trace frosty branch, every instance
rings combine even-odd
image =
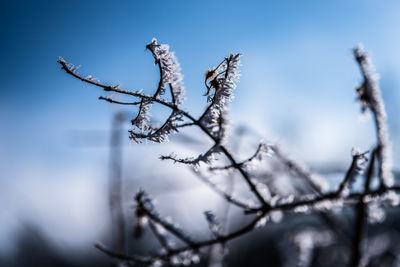
[[[208,96],[211,102],[199,119],[196,119],[188,113],[179,108],[183,101],[184,89],[181,82],[181,75],[179,71],[179,65],[173,53],[169,53],[169,45],[158,44],[156,39],[153,39],[151,43],[146,46],[152,53],[155,59],[155,63],[160,67],[160,82],[155,94],[153,96],[144,94],[137,91],[129,91],[121,89],[117,86],[112,86],[100,83],[89,76],[85,77],[81,76],[76,72],[77,68],[60,57],[58,61],[66,72],[76,78],[87,83],[100,87],[107,91],[138,97],[142,101],[132,102],[131,105],[139,105],[139,109],[137,117],[131,121],[133,126],[137,128],[139,132],[130,131],[130,138],[137,143],[144,139],[149,141],[158,142],[162,142],[168,140],[169,134],[178,132],[178,122],[182,121],[184,117],[188,119],[214,141],[214,149],[207,156],[187,163],[197,164],[201,161],[206,161],[216,153],[220,152],[224,154],[235,168],[240,172],[254,194],[263,205],[267,205],[264,199],[261,195],[245,170],[236,161],[227,148],[222,145],[226,124],[219,125],[226,103],[232,99],[232,91],[236,87],[235,82],[238,77],[238,71],[237,69],[240,64],[240,54],[232,54],[211,71],[213,75],[207,75],[206,80],[210,83],[208,91],[214,90],[214,94]],[[148,111],[153,102],[166,106],[172,110],[171,114],[161,127],[156,129],[149,125]],[[165,93],[165,88],[168,83],[171,92],[172,102],[168,102],[160,97]],[[105,97],[99,99],[114,103],[119,102]],[[185,160],[178,160],[178,162],[185,163]]]
[[[160,78],[154,94],[146,94],[141,91],[122,90],[118,85],[113,86],[101,82],[90,75],[85,77],[79,74],[76,66],[60,58],[58,62],[66,73],[84,82],[101,88],[105,91],[133,97],[135,101],[125,102],[102,96],[98,99],[114,104],[138,106],[137,116],[131,120],[133,129],[129,131],[131,140],[140,143],[144,140],[158,143],[167,141],[170,135],[178,132],[180,128],[197,127],[214,143],[206,152],[195,157],[180,158],[174,154],[161,156],[161,160],[170,160],[176,163],[187,165],[195,169],[196,176],[229,203],[239,208],[248,216],[253,216],[251,221],[243,227],[226,234],[218,232],[219,226],[215,215],[210,212],[205,213],[207,223],[214,237],[201,241],[195,240],[182,229],[159,214],[148,194],[141,190],[135,197],[136,205],[137,227],[138,233],[148,223],[151,230],[163,249],[161,252],[148,256],[127,255],[111,251],[99,243],[96,247],[112,257],[133,265],[138,264],[160,266],[165,263],[178,264],[189,264],[199,261],[199,254],[203,248],[217,244],[222,244],[247,233],[262,225],[276,213],[289,212],[306,213],[314,209],[335,229],[330,216],[324,216],[334,208],[341,208],[346,205],[354,205],[356,217],[355,224],[356,233],[352,244],[351,265],[356,266],[362,264],[364,250],[362,245],[368,214],[369,205],[388,203],[395,206],[399,204],[397,193],[400,192],[400,187],[394,186],[391,165],[391,147],[386,122],[386,115],[379,87],[368,55],[359,47],[354,50],[354,56],[360,66],[364,81],[357,91],[363,110],[370,109],[373,114],[377,135],[376,147],[370,154],[370,161],[364,181],[364,186],[362,192],[354,192],[353,185],[367,161],[367,152],[354,151],[351,164],[342,181],[335,190],[329,190],[326,181],[303,164],[285,155],[277,146],[260,143],[253,154],[246,159],[240,160],[227,149],[226,142],[226,133],[228,129],[228,102],[232,99],[239,73],[240,54],[232,54],[225,58],[220,64],[206,72],[204,83],[206,87],[207,105],[203,113],[197,119],[181,107],[184,100],[184,89],[178,61],[167,45],[158,43],[155,38],[145,47],[151,52],[159,71]],[[260,177],[249,168],[258,162],[263,162],[266,155],[276,158],[290,174],[300,178],[312,191],[312,193],[298,196],[283,196],[261,182]],[[232,171],[238,172],[258,204],[250,203],[235,196],[232,192],[227,192],[209,178],[220,172],[230,175]],[[170,114],[161,126],[157,127],[151,124],[149,112],[153,104],[159,104],[170,109]],[[372,191],[370,184],[374,175],[374,162],[378,162],[378,174],[380,186]],[[222,154],[228,163],[221,166],[214,165],[214,157]],[[171,239],[179,240],[183,245],[176,247]],[[169,90],[171,102],[164,96]],[[208,166],[202,172],[200,166]]]

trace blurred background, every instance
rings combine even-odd
[[[106,264],[105,258],[92,247],[97,240],[107,243],[110,219],[108,207],[108,180],[112,169],[110,165],[112,125],[116,113],[122,112],[127,122],[135,116],[135,108],[123,108],[97,100],[98,96],[106,94],[99,89],[82,83],[64,73],[56,62],[59,56],[81,67],[80,72],[85,75],[90,74],[103,82],[118,84],[123,88],[150,92],[157,86],[158,72],[151,54],[144,47],[154,36],[162,43],[168,43],[180,62],[187,94],[184,109],[200,116],[206,104],[203,72],[217,64],[231,52],[243,54],[240,80],[231,107],[232,130],[245,129],[251,138],[240,146],[253,145],[262,139],[279,144],[295,157],[303,160],[316,170],[345,170],[351,160],[351,147],[369,150],[375,143],[374,125],[361,115],[354,89],[362,80],[358,68],[352,57],[352,48],[361,42],[369,52],[380,76],[380,83],[387,110],[390,133],[393,142],[394,166],[398,169],[400,165],[400,91],[400,3],[396,1],[296,1],[0,1],[0,56],[2,64],[0,75],[0,122],[1,126],[0,155],[0,266],[89,266]],[[123,208],[127,219],[127,232],[134,226],[132,196],[142,187],[158,200],[160,211],[174,218],[200,238],[206,226],[203,221],[203,210],[220,209],[222,201],[183,167],[158,160],[159,155],[178,151],[183,157],[203,153],[208,144],[203,137],[186,133],[165,144],[131,144],[128,137],[129,123],[121,123],[120,164],[124,198]],[[161,110],[151,112],[156,116]]]

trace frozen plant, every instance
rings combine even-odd
[[[300,231],[290,238],[298,251],[301,264],[309,266],[315,247],[329,245],[332,240],[346,239],[348,250],[348,265],[353,266],[364,266],[368,258],[367,239],[365,230],[369,221],[379,222],[385,218],[385,211],[379,207],[384,203],[399,206],[398,194],[400,187],[394,185],[391,167],[391,149],[386,122],[386,114],[377,79],[368,56],[359,46],[354,51],[354,56],[360,66],[364,81],[356,90],[364,112],[368,109],[373,113],[377,134],[376,144],[370,153],[353,150],[351,163],[341,183],[333,190],[329,190],[325,179],[312,171],[303,163],[288,156],[276,145],[260,143],[250,157],[241,160],[227,146],[227,132],[229,128],[229,115],[228,104],[233,98],[233,94],[239,76],[240,54],[231,54],[225,58],[215,67],[208,70],[204,78],[206,102],[205,110],[198,118],[182,108],[185,90],[182,81],[179,64],[174,54],[166,44],[160,44],[154,38],[146,47],[151,53],[159,70],[160,79],[154,94],[146,94],[141,91],[124,90],[117,85],[109,85],[89,76],[81,76],[77,71],[77,67],[60,57],[58,62],[66,73],[84,82],[101,88],[105,91],[136,98],[131,102],[122,102],[109,97],[98,98],[115,104],[137,106],[138,110],[136,117],[131,120],[130,139],[138,143],[145,141],[160,143],[168,140],[169,136],[184,128],[191,127],[198,127],[213,144],[208,150],[200,152],[197,157],[180,157],[175,154],[161,156],[161,160],[168,160],[193,168],[197,177],[205,183],[228,203],[243,211],[243,216],[252,218],[246,224],[229,232],[221,231],[223,227],[217,215],[210,211],[205,212],[205,222],[212,233],[210,239],[196,240],[181,227],[161,215],[157,210],[151,198],[144,190],[135,195],[138,234],[144,227],[149,227],[160,244],[162,249],[149,255],[132,255],[112,250],[101,244],[95,245],[98,249],[125,264],[136,266],[188,265],[199,262],[207,248],[219,244],[223,247],[230,241],[269,223],[280,223],[286,213],[309,214],[313,211],[326,226],[323,232],[314,232],[315,230]],[[213,176],[232,176],[239,175],[246,186],[251,197],[242,198],[234,194],[233,190],[226,190],[213,180]],[[335,212],[345,206],[354,210],[354,238],[347,240],[344,227]],[[160,105],[170,109],[170,114],[161,126],[156,127],[150,123],[150,111],[153,105]],[[280,179],[282,174],[289,178],[297,194],[284,195],[277,187],[272,186],[271,180]],[[265,172],[267,157],[277,160],[281,166],[279,170]],[[378,166],[378,177],[380,184],[375,190],[370,187],[375,174],[375,165]],[[362,179],[362,190],[356,190],[352,187],[356,179]],[[213,159],[218,156],[225,159],[227,163],[217,165]],[[168,91],[171,98],[165,97]]]

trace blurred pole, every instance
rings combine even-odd
[[[112,249],[117,252],[121,253],[125,253],[125,224],[122,203],[123,199],[122,194],[122,149],[121,142],[122,138],[124,117],[121,112],[116,112],[113,117],[111,129],[110,152],[109,159],[110,163],[109,176],[109,205],[111,217],[111,231]]]

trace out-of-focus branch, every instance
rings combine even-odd
[[[197,177],[198,178],[203,182],[209,186],[210,188],[229,202],[234,205],[238,207],[248,211],[253,210],[259,210],[255,207],[252,207],[243,201],[233,196],[232,193],[228,192],[225,191],[216,184],[212,182],[207,178],[199,172],[194,172]]]
[[[362,85],[356,89],[360,101],[362,106],[362,110],[365,111],[368,107],[373,114],[375,124],[377,139],[377,156],[379,169],[379,176],[381,180],[381,186],[387,187],[393,185],[392,163],[391,150],[391,143],[389,137],[388,129],[386,121],[387,117],[384,104],[378,82],[378,75],[374,73],[374,67],[368,54],[363,49],[362,45],[360,45],[354,49],[354,57],[359,65],[364,79]]]
[[[301,178],[316,192],[321,195],[326,189],[326,185],[320,176],[308,169],[306,165],[285,155],[278,146],[271,146],[271,148],[277,158],[292,172]]]
[[[156,224],[152,221],[150,221],[149,224],[150,228],[154,235],[160,243],[163,248],[167,251],[168,251],[171,249],[172,249],[169,243],[167,238],[164,233],[162,233]]]
[[[347,188],[351,185],[353,181],[357,171],[359,171],[366,160],[365,155],[365,154],[369,152],[360,153],[356,152],[353,156],[352,162],[349,168],[346,173],[345,177],[341,183],[340,184],[336,192],[336,194],[341,195],[344,191]]]
[[[333,201],[334,205],[336,200],[341,202],[336,205],[353,204],[357,203],[359,199],[363,197],[371,199],[378,197],[383,196],[390,192],[400,193],[400,186],[392,186],[390,187],[377,189],[377,190],[364,193],[352,193],[346,196],[341,195],[338,190],[331,192],[326,193],[320,196],[307,196],[303,199],[295,200],[297,201],[288,202],[284,199],[283,203],[278,203],[272,206],[248,211],[244,212],[248,214],[263,211],[269,212],[270,211],[288,211],[293,210],[300,207],[307,211],[311,208],[315,208],[315,206],[326,201]],[[301,212],[302,209],[297,212]]]
[[[363,249],[364,251],[366,241],[364,237],[365,233],[366,224],[368,215],[367,204],[364,200],[364,197],[361,197],[359,202],[355,205],[355,217],[354,232],[352,253],[349,267],[350,266],[354,266],[356,267],[364,265],[363,258]],[[367,172],[366,172],[363,191],[364,193],[368,193],[370,189],[370,186],[374,171],[374,167],[376,150],[371,151],[371,156]]]
[[[212,245],[218,243],[223,243],[241,236],[255,229],[258,223],[271,211],[292,211],[299,207],[305,207],[313,209],[317,205],[322,202],[327,200],[334,201],[338,200],[342,201],[342,204],[356,204],[360,202],[360,199],[372,199],[386,194],[391,191],[400,192],[400,187],[391,187],[383,189],[378,189],[374,191],[361,193],[356,193],[350,194],[346,197],[341,196],[337,191],[318,197],[314,199],[294,201],[289,203],[280,204],[270,207],[268,211],[259,210],[257,215],[250,223],[243,227],[226,235],[222,235],[218,237],[203,241],[188,241],[189,245],[176,249],[172,249],[167,253],[153,257],[148,262],[149,264],[159,259],[164,260],[168,259],[173,256],[186,251],[198,250]],[[136,256],[132,257],[115,253],[107,249],[103,246],[101,250],[112,256],[124,261],[133,261],[133,259],[140,259],[141,257]],[[168,225],[170,224],[163,220],[156,219],[156,221],[162,225],[165,229],[170,230]],[[155,219],[157,218],[149,213],[151,219]],[[176,232],[174,229],[172,233]]]
[[[148,195],[144,191],[140,191],[135,197],[137,204],[137,213],[147,216],[152,220],[157,223],[161,225],[172,234],[190,246],[193,246],[194,242],[188,234],[187,234],[180,228],[176,225],[161,217],[160,215],[154,207],[152,201]]]
[[[95,247],[109,255],[120,260],[128,263],[133,262],[151,264],[158,260],[169,260],[172,256],[179,255],[185,252],[190,251],[197,251],[206,247],[219,243],[225,243],[229,241],[245,234],[251,231],[256,228],[257,224],[263,217],[266,213],[260,213],[249,223],[243,227],[226,235],[222,235],[218,237],[207,240],[197,242],[193,241],[190,245],[175,249],[171,249],[166,253],[155,256],[150,258],[142,257],[134,255],[129,256],[124,254],[114,252],[108,249],[104,245],[96,244]],[[167,230],[168,225],[164,225],[165,221],[159,223]]]

